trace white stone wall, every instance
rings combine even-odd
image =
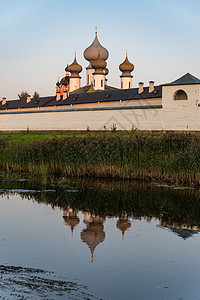
[[[163,108],[162,110],[163,114],[162,118],[165,130],[200,130],[200,107],[197,106],[200,102],[200,85],[197,84],[193,85],[183,85],[167,86],[163,86],[163,90],[162,101]],[[174,100],[174,96],[177,90],[184,90],[188,96],[188,100]]]
[[[141,130],[169,130],[200,131],[200,107],[197,106],[200,104],[200,85],[194,85],[168,86],[163,86],[163,97],[161,98],[121,101],[105,102],[82,104],[67,105],[67,99],[64,106],[57,106],[45,108],[36,108],[35,111],[30,109],[30,113],[22,109],[15,111],[11,114],[6,114],[0,111],[0,131],[38,130],[85,130],[89,127],[90,130],[99,130],[110,129],[116,126],[117,130],[130,130],[134,128]],[[180,89],[184,90],[188,96],[188,100],[174,100],[174,93]],[[163,108],[153,108],[153,106],[157,106],[162,104]],[[55,110],[67,109],[69,111],[57,111]],[[50,108],[53,112],[47,112]],[[4,111],[9,113],[9,110]]]
[[[0,114],[0,131],[4,131],[11,130],[11,131],[30,130],[86,130],[88,127],[92,130],[112,129],[113,125],[117,127],[117,130],[130,130],[134,127],[135,128],[146,130],[150,129],[153,130],[162,130],[162,125],[160,115],[162,109],[126,109],[124,110],[98,110],[78,111],[56,112],[33,113],[13,114]]]

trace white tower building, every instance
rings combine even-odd
[[[100,55],[102,60],[103,59],[105,61],[107,60],[109,55],[108,50],[101,45],[98,39],[97,34],[97,27],[95,33],[95,38],[91,45],[87,48],[85,49],[84,53],[84,57],[89,63],[88,67],[86,69],[86,84],[89,85],[92,83],[94,86],[94,77],[93,73],[96,72],[93,68],[90,61],[98,59],[97,58],[100,50]],[[105,81],[105,77],[104,76],[104,81]],[[105,85],[105,83],[104,82],[104,87]]]
[[[67,71],[69,71],[71,73],[69,86],[70,86],[70,90],[68,91],[73,92],[75,90],[80,88],[80,82],[81,76],[80,78],[79,74],[82,70],[82,66],[77,63],[76,56],[76,52],[75,55],[73,63],[67,67]]]
[[[101,58],[100,51],[96,59],[91,61],[91,65],[95,70],[94,74],[93,72],[94,78],[94,89],[97,90],[104,90],[105,88],[105,73],[104,69],[106,68],[107,63]]]

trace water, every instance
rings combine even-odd
[[[200,194],[198,190],[160,185],[139,183],[98,181],[77,181],[49,180],[48,185],[44,187],[40,181],[23,178],[8,178],[0,180],[0,274],[1,278],[0,287],[0,299],[120,299],[154,300],[167,299],[183,299],[187,300],[200,299],[200,262],[199,258],[200,240]]]

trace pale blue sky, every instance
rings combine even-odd
[[[83,67],[81,84],[85,86],[85,68],[87,64],[83,57],[83,50],[90,45],[94,38],[95,25],[98,27],[98,36],[101,44],[107,48],[110,55],[107,62],[110,72],[108,76],[108,84],[113,86],[120,87],[120,73],[118,66],[124,60],[126,48],[130,60],[135,66],[133,82],[133,87],[137,86],[139,81],[144,81],[147,86],[149,80],[155,80],[156,84],[165,83],[174,80],[187,72],[191,73],[195,76],[200,77],[200,64],[199,60],[200,46],[199,34],[200,30],[200,0],[148,0],[138,1],[134,0],[120,1],[116,0],[106,1],[100,1],[36,0],[11,0],[7,2],[0,0],[0,34],[1,46],[0,97],[7,97],[7,99],[16,99],[21,90],[26,90],[32,95],[35,90],[42,96],[55,94],[55,85],[58,76],[63,76],[68,57],[71,64],[76,50],[77,54],[77,60]]]

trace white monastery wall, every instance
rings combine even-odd
[[[89,127],[90,130],[96,130],[111,129],[113,125],[117,127],[117,130],[130,130],[133,128],[137,128],[143,130],[162,130],[161,115],[161,109],[126,109],[124,110],[88,110],[80,111],[52,112],[29,113],[17,114],[0,114],[0,131],[7,131],[34,130],[85,130]]]
[[[187,85],[163,86],[162,104],[163,108],[162,110],[163,114],[162,118],[165,130],[200,130],[200,107],[197,106],[200,102],[200,87],[197,83],[196,85]],[[174,94],[179,90],[183,90],[188,95],[188,100],[174,100]]]
[[[167,130],[200,131],[200,106],[200,84],[186,85],[163,86],[162,98],[145,99],[137,100],[111,101],[95,103],[77,104],[69,105],[66,98],[66,105],[60,106],[44,107],[26,110],[25,109],[11,110],[0,111],[0,131],[39,130],[87,130],[88,127],[91,130],[101,130],[113,128],[113,124],[119,130],[130,130],[134,128],[141,130]],[[178,89],[186,92],[188,100],[174,100],[174,96]]]

